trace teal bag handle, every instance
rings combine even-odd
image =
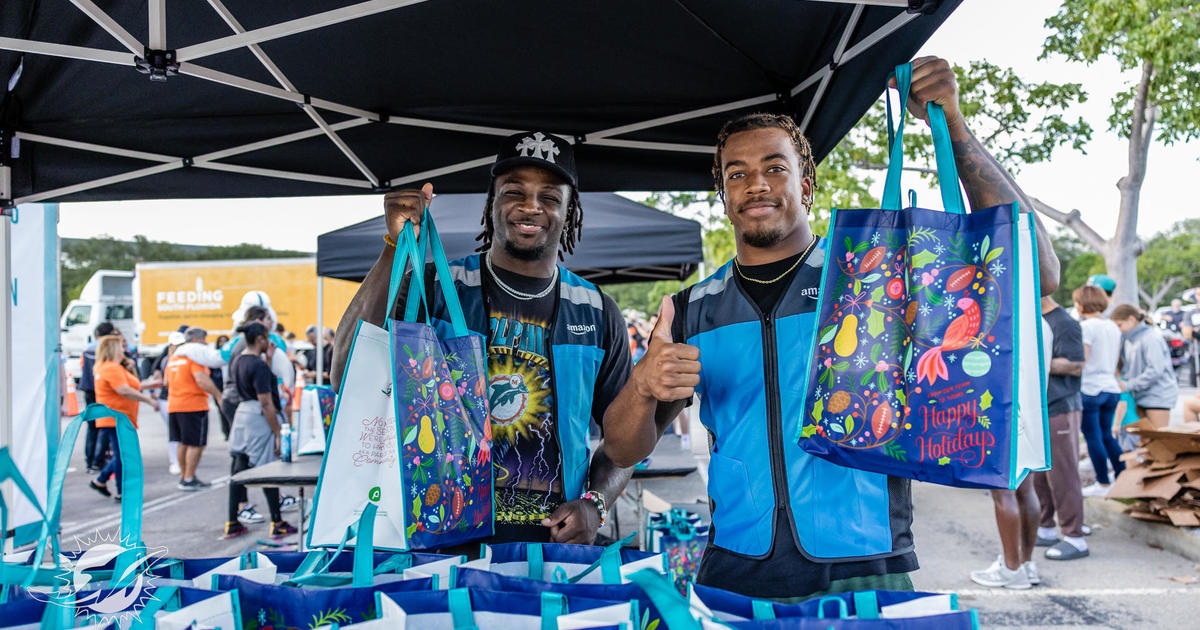
[[[541,630],[557,630],[558,627],[557,618],[569,612],[568,604],[566,596],[562,594],[548,591],[542,591],[540,598],[540,614]]]
[[[448,608],[451,615],[453,626],[455,630],[478,630],[474,622],[473,613],[470,598],[470,590],[467,588],[458,588],[447,591]]]
[[[773,603],[769,601],[755,599],[751,601],[753,620],[776,619]]]
[[[599,558],[581,572],[574,576],[567,577],[565,571],[560,567],[556,568],[552,580],[557,583],[576,583],[599,567],[601,571],[603,584],[622,584],[620,551],[625,544],[631,541],[637,532],[630,534],[624,538],[605,547]]]
[[[41,565],[47,538],[53,540],[55,568],[59,565],[58,543],[56,533],[57,527],[43,510],[34,492],[22,475],[12,457],[8,447],[2,447],[0,451],[0,483],[11,478],[17,488],[38,512],[42,521],[42,528],[37,547],[32,560],[28,566],[18,566],[0,562],[0,604],[8,600],[8,585],[21,582],[25,589],[39,582],[46,582],[57,576],[57,571],[43,569]],[[8,505],[0,495],[0,549],[3,549],[8,529]]]
[[[315,550],[309,553],[293,573],[291,578],[282,584],[290,586],[316,585],[327,586],[341,586],[345,584],[345,578],[327,575],[329,568],[335,560],[344,550],[350,538],[356,538],[353,553],[351,581],[353,587],[371,586],[376,572],[373,567],[374,551],[373,538],[374,522],[378,507],[375,503],[369,502],[363,509],[357,522],[349,527],[332,555],[322,550]],[[382,573],[388,569],[381,563]]]
[[[545,580],[544,561],[543,549],[540,543],[527,543],[526,550],[527,577],[538,580]]]
[[[903,132],[907,116],[907,104],[911,87],[912,63],[896,65],[894,74],[900,99],[900,114],[893,138],[891,100],[887,98],[888,127],[890,143],[889,162],[881,209],[901,210],[901,191],[900,180],[904,162],[903,145]],[[944,111],[940,105],[930,103],[927,107],[940,188],[945,212],[964,215],[965,207],[959,186],[959,180]]]
[[[420,271],[419,278],[415,281],[410,281],[409,290],[406,300],[406,307],[403,321],[410,322],[417,322],[418,304],[425,305],[426,323],[428,323],[429,311],[425,289],[426,253],[428,249],[429,233],[427,218],[429,214],[427,205],[421,221],[419,238],[415,239],[411,256],[411,260],[414,276]]]
[[[447,258],[432,214],[427,206],[422,220],[421,239],[422,243],[417,246],[419,259],[423,260],[427,246],[434,263],[437,278],[455,336],[462,337],[470,334],[449,266]],[[415,305],[411,299],[406,307],[405,321],[416,321]],[[422,299],[424,299],[423,280],[422,281]]]
[[[875,591],[857,591],[852,593],[852,598],[854,603],[856,619],[880,619],[880,611],[877,596]]]
[[[640,587],[659,612],[664,626],[673,630],[701,630],[701,624],[693,617],[689,606],[687,602],[666,577],[649,569],[643,569],[628,576],[631,582]]]
[[[373,538],[375,518],[378,508],[377,504],[370,502],[363,508],[357,527],[355,546],[353,554],[352,587],[366,587],[372,585],[374,573],[373,568],[374,549]]]
[[[122,488],[120,545],[127,549],[115,561],[113,571],[113,587],[127,587],[136,576],[130,569],[135,565],[142,562],[145,549],[142,538],[144,474],[139,440],[136,430],[126,415],[99,403],[94,403],[87,406],[81,414],[70,421],[63,433],[55,457],[54,466],[48,487],[47,515],[59,514],[66,474],[80,429],[84,422],[93,422],[99,418],[112,417],[116,419],[116,431],[122,469]],[[56,559],[59,552],[57,537],[52,536],[51,541]],[[39,550],[44,547],[45,537],[39,541]]]
[[[1139,421],[1136,410],[1136,403],[1132,394],[1128,392],[1123,392],[1120,396],[1120,400],[1125,401],[1126,405],[1124,416],[1121,421],[1121,427]]]
[[[407,265],[415,250],[413,229],[411,223],[406,222],[397,241],[389,281],[388,297],[384,315],[385,328],[387,327],[387,323],[391,318],[391,313],[400,288]],[[415,280],[419,274],[414,273],[413,276]]]
[[[845,619],[849,617],[848,608],[845,600],[835,596],[822,597],[818,601],[818,618],[826,618],[825,612],[827,603],[836,603],[838,612],[838,619]]]

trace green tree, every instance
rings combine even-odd
[[[1039,211],[1073,230],[1085,243],[1105,259],[1107,268],[1117,283],[1114,300],[1136,304],[1139,294],[1138,258],[1147,248],[1137,234],[1140,191],[1146,175],[1148,153],[1153,139],[1168,144],[1200,137],[1200,111],[1194,104],[1200,101],[1200,6],[1193,0],[1064,0],[1058,12],[1045,22],[1054,32],[1045,42],[1041,58],[1060,55],[1071,61],[1090,64],[1107,57],[1116,61],[1122,71],[1136,71],[1138,79],[1112,96],[1109,129],[1127,141],[1127,173],[1117,181],[1120,197],[1117,227],[1112,237],[1104,238],[1083,220],[1078,209],[1066,213],[1035,200]]]
[[[1149,310],[1154,310],[1164,302],[1169,295],[1200,284],[1200,219],[1187,219],[1154,236],[1146,242],[1145,249],[1138,262],[1139,291],[1143,306]]]

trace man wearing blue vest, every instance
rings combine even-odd
[[[712,276],[665,300],[647,352],[634,368],[631,379],[605,416],[606,448],[617,465],[629,465],[650,453],[665,427],[696,392],[702,399],[701,419],[713,438],[708,480],[713,530],[696,581],[748,595],[789,601],[827,592],[874,589],[912,590],[908,573],[918,568],[911,531],[912,509],[909,480],[842,467],[805,454],[793,440],[803,409],[803,385],[812,355],[813,320],[824,256],[822,240],[813,234],[808,223],[816,182],[811,147],[791,118],[772,114],[751,114],[726,123],[718,137],[713,172],[736,238],[736,256]],[[958,169],[973,209],[1020,200],[1022,209],[1032,207],[1008,175],[966,128],[958,106],[954,73],[943,59],[915,59],[909,108],[912,114],[926,121],[925,103],[941,103],[948,120]],[[1058,285],[1058,262],[1040,222],[1037,234],[1043,293],[1051,293]]]
[[[592,543],[611,506],[632,473],[616,467],[601,448],[592,458],[589,442],[590,422],[599,422],[629,376],[632,364],[623,318],[614,301],[592,284],[557,264],[562,252],[571,253],[580,234],[582,215],[572,146],[561,138],[538,130],[505,138],[491,171],[492,178],[483,215],[480,253],[449,263],[469,329],[486,337],[488,359],[488,389],[495,484],[495,535],[489,542],[524,541]],[[333,386],[338,387],[357,318],[382,325],[396,240],[406,220],[418,225],[433,188],[428,184],[421,190],[400,190],[385,195],[387,246],[351,302],[338,329],[331,372]],[[429,304],[435,325],[449,321],[428,265]]]

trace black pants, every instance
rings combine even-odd
[[[97,457],[96,451],[98,430],[94,422],[86,422],[86,426],[84,452],[86,469],[101,469],[106,460],[101,457]],[[94,390],[81,390],[84,395],[85,406],[96,402]]]
[[[236,521],[239,510],[239,504],[248,500],[248,494],[244,486],[231,481],[229,487],[228,522]],[[263,492],[266,500],[271,522],[278,522],[282,520],[280,506],[279,489],[275,487],[264,487]],[[250,464],[248,455],[231,451],[231,477],[239,472],[252,468]]]

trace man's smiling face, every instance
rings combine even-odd
[[[804,176],[798,153],[788,133],[782,129],[773,127],[747,130],[730,135],[722,150],[721,176],[723,181],[726,213],[740,242],[755,248],[770,248],[792,235],[805,221],[806,200],[812,199],[812,181]]]
[[[512,257],[526,261],[540,260],[548,256],[557,257],[557,247],[561,237],[571,192],[569,184],[551,172],[535,166],[520,166],[496,177],[494,184],[495,195],[491,211],[495,231],[494,240]]]

